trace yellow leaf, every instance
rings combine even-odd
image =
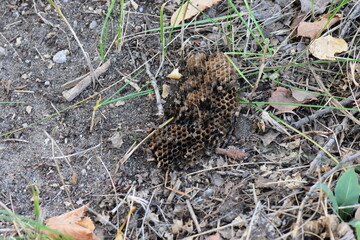
[[[321,37],[313,41],[313,42],[310,46],[309,50],[312,54],[314,56],[319,59],[326,60],[335,60],[335,56],[333,56],[337,53],[340,53],[348,50],[348,45],[345,40],[339,38],[335,38],[331,36],[327,36],[325,37]]]
[[[170,86],[166,84],[163,84],[162,89],[162,93],[161,97],[165,99],[166,98],[168,97],[170,90]]]
[[[221,1],[222,0],[190,0],[192,1],[188,1],[183,5],[176,11],[174,13],[171,18],[171,25],[177,25],[183,20],[189,19],[190,18],[194,16],[198,13],[199,13],[199,10],[202,11],[208,8]]]
[[[179,68],[175,68],[177,69],[174,69],[171,73],[167,75],[167,78],[178,80],[182,77],[182,75],[179,71]]]

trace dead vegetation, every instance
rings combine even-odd
[[[360,5],[358,1],[236,1],[188,1],[182,5],[179,1],[91,1],[84,3],[61,1],[15,1],[2,2],[0,65],[2,69],[0,94],[0,175],[4,177],[0,181],[0,238],[12,239],[18,237],[33,239],[43,234],[55,236],[63,233],[77,239],[296,239],[359,239],[360,232],[358,168],[360,157],[360,103],[359,23]],[[50,56],[65,48],[71,53],[64,62],[58,63]],[[238,104],[221,104],[224,99],[230,101],[238,96]],[[225,83],[231,83],[235,74],[236,84],[218,83],[225,73]],[[40,193],[28,191],[34,182]],[[98,25],[93,28],[90,23],[94,16]],[[153,158],[166,167],[157,168]],[[84,216],[86,208],[93,221]],[[43,224],[60,232],[50,232]],[[63,93],[62,87],[74,87]],[[104,46],[98,52],[99,40]],[[105,18],[108,25],[101,26]]]

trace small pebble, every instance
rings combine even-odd
[[[26,108],[25,109],[28,114],[30,114],[32,110],[32,107],[30,106],[26,106]]]
[[[95,20],[91,22],[89,26],[90,29],[95,29],[98,25],[96,21]]]
[[[138,10],[139,10],[140,14],[141,13],[145,10],[144,9],[141,5]]]
[[[6,56],[7,54],[6,49],[2,47],[0,47],[0,58],[2,56]]]
[[[19,38],[16,38],[15,46],[17,47],[21,46],[22,42],[22,37],[17,37]]]
[[[208,188],[208,189],[204,191],[204,195],[207,197],[209,197],[213,196],[214,192],[214,190],[210,188]]]
[[[48,86],[50,85],[50,81],[45,81],[45,83],[43,83],[47,86]]]
[[[53,57],[53,61],[56,63],[65,63],[67,59],[66,55],[70,52],[67,50],[60,50],[62,51],[58,51]]]

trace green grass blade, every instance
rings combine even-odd
[[[107,43],[108,33],[108,25],[107,23],[114,8],[114,7],[116,0],[112,0],[106,15],[102,28],[100,35],[100,39],[99,50],[102,62],[106,61],[105,60],[106,47]]]

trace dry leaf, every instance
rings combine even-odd
[[[269,132],[262,136],[261,135],[261,139],[265,147],[266,146],[270,144],[270,143],[276,139],[276,137],[281,133],[277,132],[276,132],[272,130],[269,131]]]
[[[45,221],[46,226],[64,234],[77,240],[100,240],[100,238],[96,236],[93,232],[95,227],[91,219],[87,217],[83,218],[85,214],[88,204],[82,207],[58,216],[50,218]],[[58,235],[54,233],[44,230],[43,233],[48,236],[53,236],[57,237]]]
[[[304,103],[309,102],[313,100],[317,100],[317,95],[313,93],[308,92],[299,90],[297,89],[292,89],[292,96],[298,101],[302,103]]]
[[[326,6],[331,3],[336,3],[340,0],[300,0],[301,4],[301,11],[305,13],[309,12],[313,10],[314,12],[319,14],[323,13],[326,9]]]
[[[183,76],[179,71],[179,68],[175,68],[177,69],[174,69],[171,73],[167,75],[167,78],[178,80]]]
[[[297,31],[297,35],[305,37],[310,37],[312,41],[314,39],[321,34],[321,32],[327,28],[328,29],[333,25],[339,21],[342,16],[343,15],[339,14],[335,15],[328,23],[328,14],[323,14],[325,15],[321,16],[319,21],[308,23],[310,22],[301,22],[298,27]]]
[[[335,38],[331,36],[327,36],[325,37],[321,37],[313,41],[313,42],[310,46],[309,50],[316,58],[324,60],[335,60],[334,54],[336,53],[340,53],[348,50],[348,45],[345,40],[339,38]]]
[[[300,102],[298,101],[292,96],[290,91],[283,87],[277,87],[276,91],[272,93],[271,97],[268,100],[269,102],[280,103],[299,104]],[[283,105],[271,104],[269,105],[282,112],[290,112],[295,109],[299,107],[298,106],[290,105]]]
[[[222,0],[190,0],[190,1],[181,6],[178,10],[174,12],[171,18],[171,25],[177,25],[183,20],[189,19],[190,18],[194,16],[198,13],[199,13],[199,10],[202,11],[208,8],[221,1]],[[185,11],[185,16],[184,14]]]
[[[163,84],[162,88],[162,92],[161,97],[165,99],[166,98],[168,97],[170,89],[170,86],[166,84]]]
[[[171,226],[173,235],[174,234],[178,234],[185,231],[190,233],[193,232],[193,224],[191,220],[190,220],[184,224],[182,220],[175,219],[173,220],[174,222],[172,226]]]
[[[112,147],[115,148],[119,149],[123,144],[123,137],[119,132],[115,132],[111,137],[110,140],[112,144]]]
[[[238,149],[228,149],[216,148],[216,153],[219,154],[225,155],[235,160],[242,160],[246,157],[250,155],[246,153],[245,152]]]

